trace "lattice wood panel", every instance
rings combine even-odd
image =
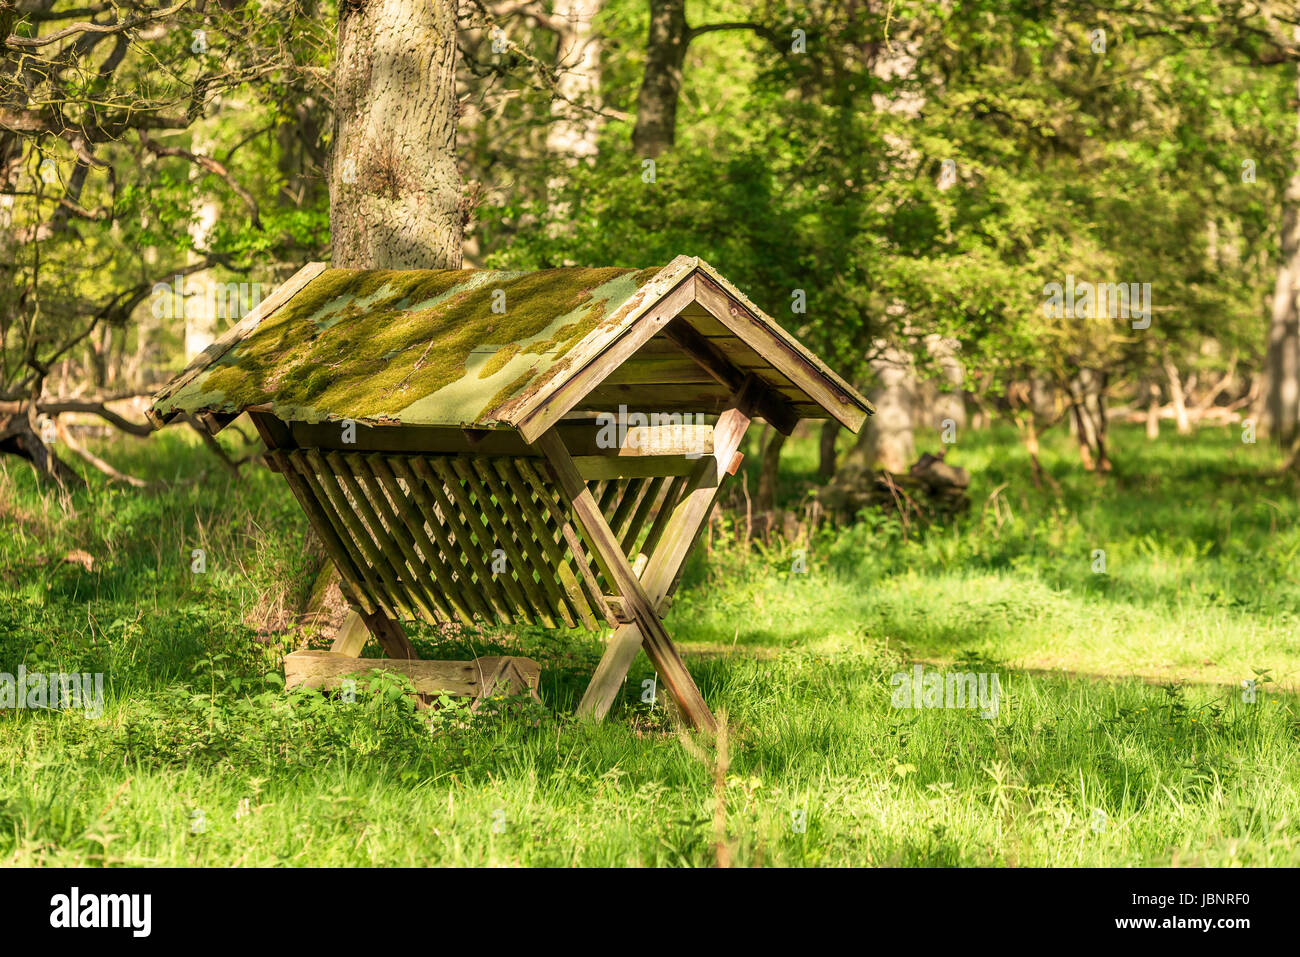
[[[546,462],[538,459],[491,456],[448,456],[344,452],[309,449],[273,452],[276,462],[321,535],[343,578],[366,613],[378,609],[393,618],[410,620],[514,623],[519,622],[593,629],[617,624],[605,597],[614,593],[584,543]],[[652,552],[689,483],[686,477],[621,479],[592,483],[591,488],[629,560]]]

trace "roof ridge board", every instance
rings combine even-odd
[[[255,331],[263,321],[281,309],[330,266],[324,262],[314,261],[306,264],[276,288],[272,293],[195,357],[183,371],[152,397],[146,416],[158,427],[173,419],[177,413],[160,415],[153,411],[158,403],[170,398],[222,358],[236,345]]]
[[[784,342],[811,366],[813,372],[825,379],[828,386],[843,393],[848,402],[859,407],[864,416],[876,413],[873,405],[771,317],[758,307],[710,265],[699,257],[677,256],[641,290],[649,290],[662,278],[674,278],[673,283],[657,295],[643,299],[618,320],[618,328],[594,330],[570,351],[564,367],[551,370],[551,374],[533,385],[525,395],[516,397],[494,410],[493,417],[520,429],[544,406],[555,392],[584,371],[605,352],[616,345],[653,307],[671,294],[681,283],[701,275],[713,282],[725,294],[747,311],[761,327]],[[831,409],[822,406],[834,418],[838,418]],[[598,381],[585,394],[600,386]]]

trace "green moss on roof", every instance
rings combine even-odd
[[[493,410],[521,393],[658,274],[660,269],[568,268],[521,273],[490,270],[395,271],[326,269],[211,365],[174,394],[159,400],[154,409],[163,416],[178,412],[238,412],[251,405],[269,405],[280,418],[304,421],[346,418],[361,420],[387,419],[416,424],[491,424]]]

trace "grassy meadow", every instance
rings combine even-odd
[[[462,702],[418,712],[393,678],[368,677],[355,703],[282,688],[277,659],[309,638],[292,621],[313,571],[305,521],[280,477],[250,466],[236,481],[191,436],[176,430],[104,451],[119,466],[159,484],[141,491],[101,481],[65,499],[39,488],[25,464],[0,461],[0,672],[104,672],[104,713],[0,710],[0,860],[12,865],[542,865],[783,866],[1300,865],[1300,563],[1300,491],[1269,446],[1243,444],[1237,427],[1147,441],[1138,428],[1114,435],[1114,475],[1085,475],[1064,433],[1046,440],[1043,462],[1061,490],[1037,489],[1012,430],[965,432],[948,457],[972,472],[971,510],[950,524],[921,529],[879,512],[797,543],[737,544],[744,511],[738,491],[694,556],[667,621],[711,707],[726,714],[725,741],[680,736],[640,692],[652,672],[642,656],[606,724],[576,723],[571,714],[600,653],[600,637],[580,631],[415,629],[423,657],[524,653],[543,663],[542,708],[511,702],[471,717]],[[994,719],[972,710],[894,708],[891,676],[914,667],[998,674],[1002,698]],[[781,492],[797,511],[814,477],[816,438],[787,442]],[[203,549],[206,569],[194,572],[193,549]]]

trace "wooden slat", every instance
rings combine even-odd
[[[383,539],[384,531],[360,492],[349,487],[347,494],[343,486],[356,486],[344,463],[337,461],[337,453],[329,453],[336,458],[332,463],[315,450],[307,450],[305,454],[327,494],[351,532],[354,540],[383,584],[394,609],[407,619],[415,619],[421,617],[407,599],[394,568],[376,537]],[[367,510],[371,512],[367,523],[363,524]]]
[[[575,612],[570,605],[545,556],[539,539],[548,534],[544,523],[540,529],[534,529],[514,500],[511,490],[503,483],[500,475],[487,464],[488,460],[477,458],[470,461],[471,466],[496,500],[498,506],[524,552],[528,564],[523,574],[531,579],[535,571],[542,592],[547,597],[549,610],[569,627],[576,627]]]
[[[658,355],[648,356],[643,354],[644,348],[608,376],[603,384],[633,385],[648,384],[691,384],[711,381],[708,373],[699,367],[698,363],[682,355]]]
[[[386,561],[404,598],[418,610],[426,622],[437,623],[455,620],[457,615],[440,594],[423,566],[423,561],[415,550],[413,537],[393,510],[382,490],[374,480],[358,454],[342,455],[332,453],[327,459],[335,466],[374,535],[375,544]]]
[[[652,554],[665,530],[675,508],[685,490],[688,483],[688,477],[680,476],[675,478],[664,495],[649,532],[639,550],[645,554]]]
[[[480,512],[494,533],[496,545],[505,552],[507,559],[507,574],[514,578],[522,587],[534,620],[539,620],[548,627],[555,628],[556,624],[549,608],[546,595],[533,578],[531,566],[520,550],[511,531],[502,519],[499,508],[494,507],[491,496],[467,461],[461,457],[451,460],[451,467],[464,482],[478,504]]]
[[[364,530],[356,531],[353,525],[359,525],[351,505],[328,473],[328,468],[322,461],[318,464],[310,458],[310,452],[296,452],[288,456],[289,465],[312,487],[321,502],[329,502],[329,515],[339,536],[347,545],[348,549],[365,580],[367,591],[385,613],[397,618],[403,613],[370,561],[369,553],[359,542],[369,541]],[[323,469],[326,476],[318,474]]]
[[[609,525],[615,537],[621,539],[625,529],[625,523],[629,520],[648,484],[646,479],[631,479],[624,488],[621,498],[609,519]]]
[[[489,577],[486,567],[474,560],[479,556],[467,529],[461,532],[458,523],[440,521],[439,514],[456,516],[456,509],[444,497],[441,505],[426,483],[432,480],[441,494],[441,483],[430,474],[428,478],[417,476],[404,456],[390,456],[385,461],[395,478],[400,478],[419,505],[427,526],[434,538],[444,560],[455,575],[463,594],[486,620],[514,623],[508,602],[492,603],[496,590],[482,587],[482,578]],[[466,545],[463,549],[458,544],[462,534]]]
[[[574,457],[575,465],[584,479],[592,481],[620,478],[648,478],[691,474],[700,459],[681,455],[638,457],[631,458],[619,457]],[[599,497],[599,493],[593,491],[594,496]]]
[[[533,530],[545,555],[548,571],[559,580],[567,607],[579,618],[588,629],[594,630],[598,627],[573,571],[566,561],[562,549],[558,546],[555,533],[549,523],[549,513],[544,502],[535,501],[533,492],[512,461],[506,458],[496,458],[493,463],[501,479],[505,482],[529,525]]]
[[[348,615],[336,633],[330,649],[333,653],[355,658],[360,656],[370,636],[363,619],[356,613]]]
[[[382,485],[358,452],[343,457],[357,486],[366,497],[375,513],[386,530],[388,540],[379,543],[392,562],[406,593],[426,615],[426,619],[432,623],[447,622],[460,618],[465,624],[473,624],[472,616],[466,609],[460,608],[459,596],[446,594],[434,581],[426,559],[421,556],[412,531],[404,520],[395,510]],[[397,545],[397,551],[405,562],[405,569],[398,562],[398,555],[393,553],[393,545]]]
[[[664,477],[657,477],[650,481],[644,491],[635,511],[629,521],[626,529],[620,538],[620,544],[623,551],[630,559],[634,559],[637,540],[663,487],[669,481]]]
[[[592,569],[592,563],[570,522],[563,498],[553,484],[544,479],[538,470],[541,465],[522,459],[515,462],[519,472],[537,493],[538,497],[546,506],[558,527],[567,546],[574,566],[578,572],[591,609],[609,625],[614,626],[613,614],[605,599],[604,591]]]
[[[455,502],[457,510],[443,511],[449,521],[454,513],[471,530],[476,544],[466,539],[462,544],[467,553],[476,547],[479,561],[490,568],[493,537],[485,526],[478,508],[471,500],[449,460],[441,457],[424,460],[417,459],[413,464],[419,474],[424,475],[421,469],[430,468],[441,481],[444,490]],[[508,568],[505,573],[496,576],[488,570],[483,581],[485,589],[494,587],[500,589],[498,600],[506,598],[515,605],[517,618],[528,623],[534,620],[529,603]],[[439,494],[435,486],[435,495]]]
[[[376,607],[361,573],[328,516],[327,510],[317,498],[315,493],[287,459],[286,453],[272,448],[267,454],[275,461],[308,518],[310,524],[343,579],[350,587],[351,596],[364,612],[373,612]]]
[[[475,614],[486,615],[486,610],[472,589],[467,593],[456,579],[449,559],[442,556],[440,548],[432,541],[425,529],[425,519],[379,454],[363,457],[358,453],[353,461],[358,470],[365,468],[367,478],[371,478],[387,496],[411,546],[424,558],[418,560],[416,551],[408,551],[408,559],[420,562],[411,570],[418,575],[421,585],[441,599],[463,623],[473,625]]]

